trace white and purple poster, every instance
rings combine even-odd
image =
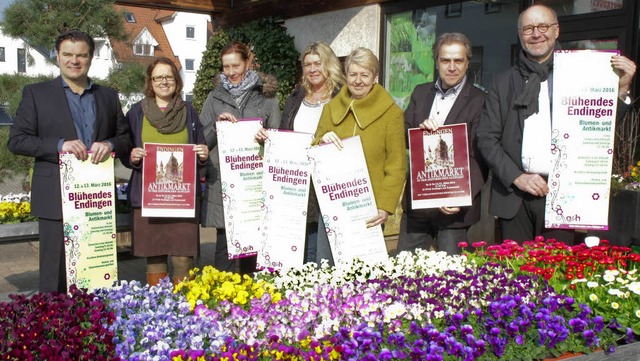
[[[79,161],[73,153],[60,153],[59,158],[62,204],[65,254],[67,277],[67,288],[74,284],[79,288],[86,288],[90,290],[97,288],[111,287],[118,278],[116,232],[114,169],[113,153],[107,160],[94,165],[89,158],[84,161]]]
[[[548,181],[550,191],[546,197],[545,228],[608,230],[608,211],[612,161],[614,145],[616,112],[618,88],[618,77],[611,68],[610,58],[618,52],[582,50],[583,51],[558,51],[554,53],[552,129],[551,151],[553,158],[553,165]]]
[[[302,266],[304,259],[304,251],[307,220],[307,209],[310,185],[311,164],[306,152],[310,146],[313,139],[313,134],[281,130],[273,130],[268,131],[268,138],[265,142],[263,184],[263,219],[260,227],[261,235],[261,246],[258,253],[257,264],[258,268],[268,268],[276,270],[282,270]]]
[[[356,136],[342,140],[344,147],[341,151],[332,142],[310,148],[308,153],[313,165],[312,177],[322,216],[336,267],[353,259],[358,258],[368,263],[374,263],[382,261],[388,258],[385,242],[381,226],[367,228],[366,221],[377,215],[377,207],[360,138]]]
[[[238,122],[217,121],[217,134],[219,153],[224,217],[229,259],[245,257],[256,254],[260,244],[260,233],[259,228],[262,221],[262,193],[263,159],[260,153],[260,145],[254,139],[256,133],[262,128],[261,119],[239,119]]]

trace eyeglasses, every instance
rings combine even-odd
[[[175,81],[175,80],[174,76],[170,75],[165,75],[161,76],[155,76],[151,78],[152,81],[156,83],[161,83],[162,81],[166,81],[169,83],[171,83]]]
[[[536,26],[530,25],[522,27],[520,30],[524,35],[529,35],[533,34],[536,28],[537,28],[540,33],[546,33],[549,29],[551,26],[558,25],[558,23],[551,23],[549,24],[540,24]]]

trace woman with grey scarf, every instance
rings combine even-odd
[[[205,138],[210,150],[210,161],[207,166],[205,193],[205,199],[202,210],[202,226],[216,228],[216,249],[214,265],[219,270],[233,272],[237,271],[235,261],[229,260],[225,230],[220,171],[220,162],[218,154],[216,127],[216,121],[228,121],[235,122],[239,119],[246,118],[262,118],[264,128],[279,128],[281,120],[281,115],[279,105],[276,97],[277,83],[275,77],[256,72],[252,69],[253,54],[247,45],[233,40],[222,49],[221,58],[223,67],[222,72],[214,80],[215,88],[208,95],[203,106],[200,116],[204,129]],[[240,272],[244,274],[255,271],[256,256],[240,259]]]
[[[128,159],[123,160],[123,164],[132,170],[128,191],[128,198],[133,208],[132,245],[132,252],[134,256],[147,258],[147,284],[155,285],[168,275],[168,259],[171,255],[174,285],[180,282],[187,276],[194,263],[194,257],[197,253],[199,241],[199,220],[197,207],[195,217],[189,218],[159,217],[141,217],[142,195],[142,169],[147,152],[144,148],[144,143],[183,144],[191,144],[198,160],[198,166],[204,167],[207,161],[209,151],[206,145],[198,113],[181,98],[183,83],[176,65],[173,60],[166,58],[157,58],[148,67],[144,90],[145,98],[131,107],[126,116],[131,128],[132,139],[134,146]],[[178,159],[172,156],[169,160],[178,163]]]

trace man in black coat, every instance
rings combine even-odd
[[[60,68],[60,76],[52,81],[24,86],[22,99],[10,132],[8,148],[13,153],[35,158],[32,183],[31,213],[39,218],[40,255],[39,290],[43,292],[66,292],[66,276],[65,253],[63,238],[62,207],[58,158],[59,151],[73,153],[80,161],[89,158],[95,164],[107,159],[113,150],[117,157],[128,156],[131,146],[129,127],[124,117],[116,90],[93,84],[88,77],[94,50],[94,40],[84,32],[73,30],[59,35],[55,44],[57,61]]]
[[[522,47],[517,64],[496,78],[489,91],[478,129],[478,148],[492,172],[492,190],[489,207],[490,213],[498,217],[503,238],[521,242],[531,240],[540,235],[572,243],[574,231],[546,229],[544,223],[546,196],[549,191],[547,178],[552,165],[551,150],[551,91],[553,63],[553,54],[559,34],[557,14],[551,8],[541,5],[534,5],[521,13],[518,22],[518,33]],[[610,63],[619,76],[618,92],[619,96],[619,116],[630,102],[629,93],[631,82],[636,70],[636,65],[624,56],[614,55]]]
[[[428,249],[432,246],[449,254],[460,254],[458,243],[467,239],[467,232],[470,226],[480,220],[480,191],[487,177],[487,171],[478,156],[476,149],[475,135],[485,97],[485,93],[473,85],[466,75],[472,54],[471,41],[462,33],[446,33],[439,36],[433,47],[433,54],[438,72],[438,78],[435,82],[418,85],[412,93],[408,107],[404,114],[406,129],[417,128],[436,130],[440,126],[466,122],[468,135],[470,172],[472,193],[472,205],[468,207],[441,207],[437,209],[411,209],[410,200],[410,183],[406,187],[403,217],[398,242],[398,251],[412,251],[418,248]]]

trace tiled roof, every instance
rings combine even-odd
[[[166,57],[173,60],[177,67],[181,69],[181,64],[173,52],[167,37],[160,22],[161,19],[165,19],[174,15],[175,11],[160,10],[141,7],[116,5],[117,10],[133,14],[135,22],[127,22],[123,17],[122,21],[128,38],[126,41],[120,41],[109,38],[118,63],[134,62],[144,64],[148,64],[158,57]],[[159,44],[155,48],[154,56],[139,56],[133,54],[133,41],[145,27]]]

